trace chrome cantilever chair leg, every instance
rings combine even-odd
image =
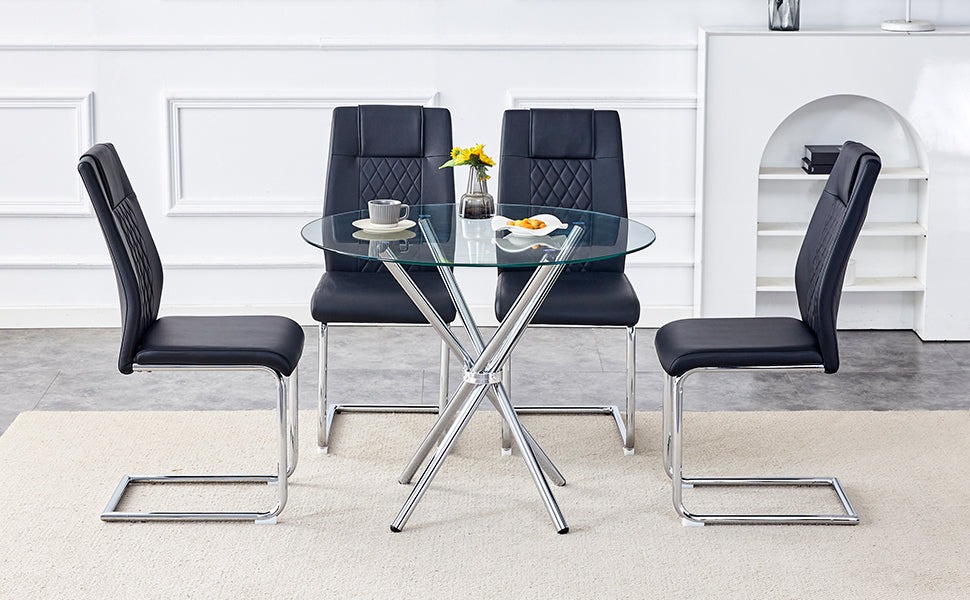
[[[663,411],[663,453],[665,470],[672,480],[673,506],[686,525],[725,524],[808,524],[857,525],[859,519],[837,478],[833,477],[768,477],[752,478],[734,477],[728,478],[684,477],[682,472],[683,454],[683,394],[684,380],[697,371],[730,372],[757,370],[787,371],[802,370],[822,370],[821,366],[807,365],[800,367],[772,368],[768,367],[733,368],[729,369],[713,368],[698,368],[678,376],[665,375]],[[696,514],[687,510],[683,502],[683,489],[704,486],[718,487],[737,486],[755,487],[772,486],[824,486],[831,487],[839,499],[845,514]]]
[[[299,373],[297,367],[290,375],[286,386],[287,390],[287,421],[289,445],[288,462],[286,473],[287,478],[293,474],[297,466],[299,458]]]
[[[327,397],[328,351],[329,325],[321,322],[319,330],[318,345],[319,369],[317,418],[317,451],[322,454],[328,453],[333,424],[336,415],[347,412],[386,413],[441,413],[449,398],[449,384],[450,350],[445,342],[441,341],[439,384],[439,401],[437,406],[426,404],[329,404]]]
[[[626,411],[625,420],[621,429],[621,435],[623,439],[623,449],[625,455],[632,455],[635,451],[635,390],[636,368],[636,328],[630,325],[626,330]],[[622,423],[618,421],[618,426]]]
[[[277,403],[279,454],[276,475],[125,475],[113,494],[101,516],[102,521],[228,521],[251,520],[258,524],[275,524],[287,501],[288,477],[295,469],[297,464],[298,430],[297,402],[298,396],[298,375],[296,370],[288,377],[268,368],[245,366],[211,367],[162,365],[134,365],[136,371],[185,370],[259,370],[272,373],[277,381],[278,399]],[[127,488],[132,484],[151,484],[182,483],[262,483],[277,486],[277,502],[274,508],[265,512],[179,512],[175,511],[135,512],[117,510]]]
[[[615,405],[597,406],[593,405],[541,406],[516,406],[516,413],[521,414],[603,414],[612,416],[616,423],[623,447],[624,455],[633,455],[635,451],[635,400],[636,356],[636,328],[631,325],[626,328],[626,373],[625,414]],[[511,455],[511,432],[503,421],[502,428],[502,455]],[[507,392],[511,395],[511,356],[503,367],[503,384]]]
[[[328,336],[329,330],[328,324],[321,323],[319,328],[318,345],[318,360],[319,364],[318,379],[317,441],[318,453],[328,453],[330,431],[332,424],[333,414],[329,409],[327,401]]]
[[[672,377],[665,373],[662,403],[662,435],[661,439],[662,445],[661,452],[663,459],[664,470],[670,478],[673,478],[673,472],[671,462],[671,450],[672,408],[669,404],[671,396]]]

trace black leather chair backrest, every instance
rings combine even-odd
[[[532,109],[528,110],[508,110],[504,113],[499,168],[498,200],[500,204],[522,204],[540,207],[559,207],[583,209],[627,217],[627,203],[620,121],[617,111],[584,109]],[[569,270],[622,272],[625,264],[624,256],[613,259],[569,266]],[[612,244],[618,232],[614,231],[586,232],[596,244],[598,237],[607,236],[603,243]]]
[[[119,157],[113,145],[105,143],[93,146],[80,159],[78,170],[89,195],[108,247],[118,284],[122,317],[122,339],[119,358],[119,370],[127,375],[132,372],[133,357],[144,334],[157,318],[162,291],[163,279],[162,265],[142,211]]]
[[[863,144],[846,141],[829,177],[808,227],[796,262],[795,279],[797,298],[802,319],[809,325],[817,336],[826,373],[834,373],[839,369],[839,359],[836,329],[838,312],[844,277],[848,261],[865,219],[871,194],[881,168],[881,161],[878,155]]]
[[[454,169],[438,169],[449,159],[452,146],[452,130],[450,112],[444,108],[429,108],[418,106],[366,105],[335,108],[333,112],[329,162],[323,212],[324,216],[355,210],[366,210],[368,201],[378,198],[393,198],[409,205],[418,204],[455,203]],[[379,261],[361,261],[326,251],[325,258],[327,271],[373,271],[383,267]],[[448,240],[451,234],[450,221],[446,224],[434,224],[440,239]]]

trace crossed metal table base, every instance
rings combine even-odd
[[[393,532],[400,532],[445,460],[454,444],[484,398],[488,397],[499,412],[523,458],[558,533],[567,534],[568,527],[543,471],[558,485],[565,485],[565,479],[520,421],[502,381],[503,366],[558,277],[583,234],[583,227],[577,223],[573,225],[561,249],[551,252],[535,270],[507,315],[489,341],[485,342],[442,252],[429,220],[421,217],[419,226],[439,266],[439,271],[474,348],[474,355],[461,343],[400,264],[389,244],[380,250],[380,255],[389,271],[453,353],[463,361],[464,369],[463,379],[399,478],[401,484],[410,483],[418,469],[437,444],[437,449],[390,527]]]

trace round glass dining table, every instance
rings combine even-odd
[[[545,477],[546,473],[558,486],[566,484],[563,476],[521,423],[502,380],[503,366],[556,280],[567,264],[594,262],[626,255],[648,247],[657,239],[651,228],[627,218],[586,210],[536,206],[500,204],[494,219],[466,219],[459,217],[455,204],[411,205],[408,220],[401,221],[396,228],[364,228],[369,222],[367,210],[339,213],[314,220],[303,227],[302,236],[308,243],[321,249],[361,259],[381,261],[450,349],[463,363],[463,379],[399,478],[401,484],[409,483],[432,449],[434,453],[391,526],[391,531],[400,532],[471,417],[486,397],[499,411],[530,472],[558,533],[568,533],[568,527]],[[533,274],[489,341],[485,341],[450,267],[534,267]],[[458,339],[408,274],[403,265],[437,266],[471,343]],[[509,221],[535,217],[547,225],[537,233],[509,228]]]
[[[345,212],[313,220],[302,229],[302,237],[310,244],[329,251],[354,257],[415,265],[477,267],[535,267],[541,264],[580,263],[606,259],[635,252],[651,245],[656,237],[652,229],[636,221],[608,214],[584,210],[522,205],[498,205],[498,212],[509,221],[546,214],[556,218],[563,226],[545,235],[518,235],[493,230],[493,219],[464,219],[459,217],[454,204],[412,205],[409,216],[414,220],[400,222],[400,231],[365,230],[353,224],[369,219],[367,210]],[[559,251],[572,230],[582,229],[582,235],[568,253],[559,257]],[[391,255],[382,254],[389,248]],[[429,244],[429,230],[433,238]]]

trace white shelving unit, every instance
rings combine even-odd
[[[759,186],[757,236],[756,312],[763,315],[793,314],[797,309],[792,293],[795,289],[792,273],[798,248],[806,231],[808,220],[828,177],[824,174],[808,174],[797,165],[800,161],[800,153],[806,143],[835,143],[847,139],[857,139],[874,148],[882,157],[884,165],[871,201],[869,214],[853,254],[856,265],[856,278],[842,289],[851,295],[843,300],[842,326],[873,328],[915,327],[925,290],[926,226],[926,185],[930,177],[921,149],[908,132],[908,125],[877,101],[858,97],[830,97],[809,104],[796,111],[781,123],[766,145],[758,174]],[[872,303],[896,306],[898,310],[871,311],[866,308]]]

